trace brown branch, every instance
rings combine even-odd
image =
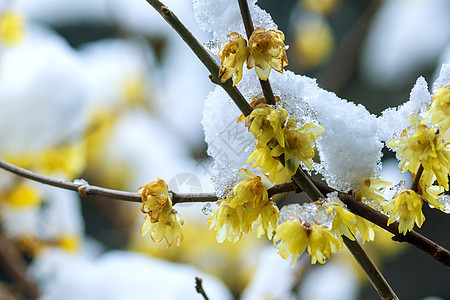
[[[22,177],[48,185],[77,192],[83,197],[90,196],[101,196],[118,200],[121,200],[133,202],[141,202],[141,197],[139,194],[131,192],[116,190],[90,185],[86,182],[80,181],[80,183],[76,182],[70,182],[49,177],[21,168],[6,162],[0,159],[0,168]],[[173,204],[189,202],[213,202],[220,199],[213,193],[177,193],[171,192]],[[293,191],[301,192],[301,191],[295,184],[291,183],[278,184],[267,190],[270,198],[275,194],[286,193]]]
[[[146,0],[147,3],[151,5],[178,34],[182,38],[211,74],[211,80],[222,87],[228,94],[245,116],[249,115],[253,111],[251,107],[237,88],[233,86],[231,80],[222,83],[218,76],[219,72],[219,66],[206,50],[176,16],[173,12],[168,9],[163,3],[157,0]]]
[[[196,286],[195,284],[195,286],[197,293],[201,294],[205,300],[209,300],[209,299],[204,290],[202,285],[203,279],[198,277],[195,277]]]
[[[418,191],[418,187],[420,179],[424,170],[423,166],[424,165],[420,164],[419,168],[415,176],[414,175],[414,180],[412,185],[410,189],[417,193]]]
[[[29,280],[26,275],[26,263],[22,258],[18,250],[13,244],[9,242],[7,238],[0,234],[0,268],[12,283],[16,290],[27,299],[37,299],[38,295],[37,288],[34,283]]]
[[[441,246],[418,233],[414,231],[407,232],[405,235],[399,233],[398,228],[399,224],[397,221],[387,226],[388,217],[372,208],[359,201],[350,195],[336,190],[319,181],[312,179],[313,183],[317,186],[322,193],[327,194],[333,192],[338,192],[339,197],[347,206],[350,211],[368,220],[395,235],[392,239],[399,242],[406,242],[418,248],[428,254],[441,263],[449,267],[450,267],[450,251]]]
[[[239,5],[241,14],[246,32],[248,40],[250,40],[250,38],[254,30],[254,28],[251,16],[248,5],[247,0],[238,0]],[[261,87],[267,104],[273,105],[277,104],[270,84],[269,79],[265,80],[258,80],[260,81]]]
[[[345,236],[342,236],[345,244],[348,249],[353,253],[357,253],[359,254],[354,256],[358,263],[366,274],[369,280],[375,288],[381,299],[387,299],[391,300],[398,299],[395,293],[389,285],[377,267],[367,254],[360,244],[356,240],[351,240]]]

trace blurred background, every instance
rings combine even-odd
[[[136,192],[140,186],[159,177],[164,179],[174,192],[213,192],[210,180],[211,160],[207,155],[201,122],[204,99],[214,87],[205,69],[178,36],[144,0],[0,0],[0,158],[17,165],[49,176],[69,180],[82,178],[93,185]],[[377,295],[349,254],[342,250],[323,266],[311,266],[307,256],[300,258],[294,267],[278,256],[270,241],[249,236],[236,244],[216,244],[214,233],[207,229],[208,208],[201,204],[182,204],[175,207],[184,220],[184,240],[181,246],[168,249],[164,241],[156,245],[149,237],[140,237],[140,227],[144,221],[139,204],[99,198],[82,198],[74,193],[43,186],[0,171],[0,299],[29,299],[39,294],[43,299],[133,299],[145,297],[155,299],[201,299],[194,289],[194,276],[202,276],[207,294],[214,299],[378,299]],[[443,62],[450,63],[450,0],[293,0],[277,1],[261,0],[257,3],[272,15],[275,22],[285,34],[289,61],[288,70],[316,78],[320,87],[336,93],[339,97],[364,105],[371,113],[379,115],[386,108],[395,107],[408,100],[410,91],[419,76],[423,76],[431,87]],[[400,299],[450,299],[450,271],[414,247],[392,243],[389,235],[379,231],[374,242],[365,245]],[[424,206],[426,221],[419,232],[447,248],[450,244],[448,216]],[[198,29],[190,0],[173,0],[165,2],[203,44],[212,37]],[[410,179],[399,174],[393,153],[385,150],[382,177],[394,182]]]

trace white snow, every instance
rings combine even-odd
[[[50,249],[38,257],[33,263],[30,273],[37,282],[41,293],[41,299],[49,300],[64,299],[70,300],[81,299],[87,300],[102,299],[118,300],[129,299],[198,299],[202,297],[195,291],[195,275],[203,279],[203,287],[209,298],[221,300],[233,299],[229,291],[218,279],[206,274],[191,266],[172,263],[138,254],[124,251],[112,251],[95,258],[90,258],[79,255],[71,255],[55,249]]]
[[[407,119],[410,116],[414,116],[418,117],[426,108],[426,104],[431,104],[431,95],[429,92],[427,83],[423,77],[419,77],[416,82],[416,83],[411,91],[409,100],[396,108],[389,108],[383,111],[381,116],[378,119],[378,134],[381,140],[387,143],[392,140],[399,137],[402,130],[411,126]]]

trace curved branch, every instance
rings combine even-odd
[[[192,50],[194,53],[208,70],[211,74],[211,81],[221,86],[225,90],[245,116],[249,115],[253,111],[251,107],[237,88],[232,85],[231,80],[222,83],[218,75],[219,73],[219,67],[218,65],[205,49],[185,26],[180,21],[173,12],[168,9],[164,4],[157,0],[146,0],[166,21],[180,36]]]
[[[447,266],[450,267],[450,251],[445,248],[414,231],[407,232],[405,235],[399,233],[398,228],[399,224],[397,221],[387,226],[388,217],[372,208],[359,201],[350,195],[336,190],[319,181],[312,179],[313,183],[317,186],[322,193],[327,194],[333,192],[338,192],[338,195],[341,201],[345,203],[350,211],[368,220],[395,235],[392,239],[399,242],[406,242],[420,249],[428,254],[438,261]]]
[[[27,170],[6,162],[0,159],[0,168],[15,174],[21,177],[25,178],[45,184],[60,188],[77,192],[82,196],[101,196],[119,200],[134,202],[141,202],[141,196],[136,193],[111,189],[90,185],[85,180],[79,180],[74,182],[70,182],[49,177]],[[173,204],[191,202],[213,202],[220,199],[213,193],[176,193],[172,192],[173,197],[172,198]],[[301,192],[301,191],[294,183],[290,182],[289,183],[279,184],[274,186],[268,190],[269,198],[276,194],[286,193],[294,191]]]

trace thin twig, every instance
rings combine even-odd
[[[353,255],[359,264],[366,274],[369,280],[375,288],[377,292],[382,299],[393,300],[398,298],[381,273],[377,267],[364,250],[359,243],[355,240],[351,240],[345,236],[342,236],[345,244],[348,249],[353,253],[358,253],[358,255]]]
[[[248,40],[250,41],[250,38],[254,30],[254,28],[251,16],[248,5],[247,0],[238,0],[239,5],[241,14],[246,32]],[[259,79],[261,86],[267,104],[274,105],[276,104],[276,101],[269,80],[270,79],[264,80]]]
[[[221,86],[225,90],[241,111],[246,116],[250,114],[252,110],[251,107],[237,88],[233,86],[231,80],[222,83],[218,75],[219,73],[219,66],[187,28],[181,22],[172,11],[169,10],[162,2],[155,0],[146,0],[166,21],[180,36],[192,50],[194,53],[208,70],[211,74],[210,79],[215,83]]]
[[[207,296],[205,291],[204,290],[202,285],[203,279],[198,277],[195,277],[196,286],[195,284],[195,286],[197,293],[201,294],[205,300],[209,300],[208,296]]]
[[[327,194],[333,192],[338,192],[338,195],[341,201],[345,203],[350,211],[368,220],[395,235],[392,239],[399,242],[406,242],[425,252],[444,265],[450,267],[450,251],[425,237],[414,231],[408,232],[404,235],[398,232],[399,223],[397,221],[387,226],[388,217],[356,199],[350,195],[336,190],[319,181],[312,179],[313,182],[323,194]]]
[[[418,191],[418,187],[420,179],[424,170],[423,166],[424,165],[420,164],[419,168],[414,178],[413,185],[412,183],[411,189],[417,193]]]
[[[88,184],[82,181],[79,183],[70,182],[49,177],[21,168],[6,162],[0,159],[0,168],[25,178],[45,184],[73,191],[77,192],[82,196],[101,196],[119,200],[134,202],[141,202],[141,196],[136,193],[105,188]],[[173,204],[189,202],[213,202],[220,199],[213,193],[177,193],[171,192]],[[300,192],[296,185],[291,182],[290,183],[278,184],[267,190],[270,198],[271,197],[276,194],[286,193],[294,191]]]

